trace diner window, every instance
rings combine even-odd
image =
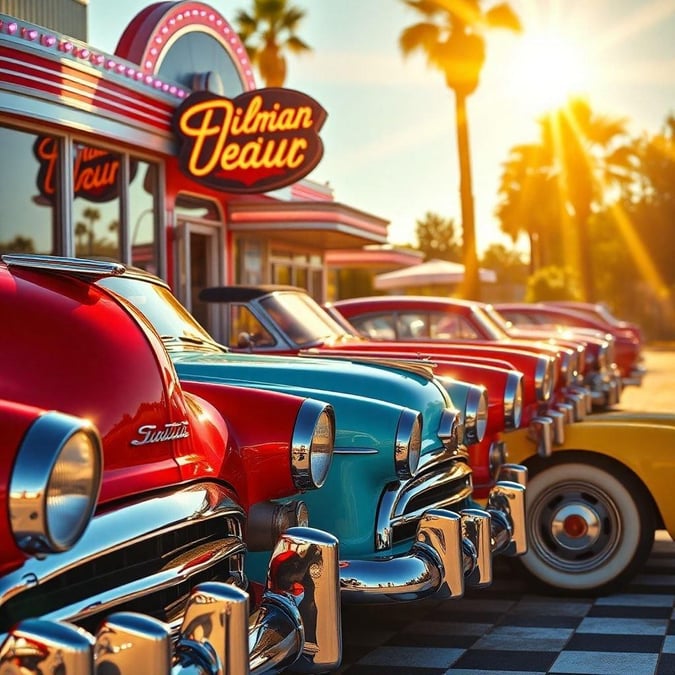
[[[76,142],[73,147],[74,157],[73,186],[73,234],[75,245],[75,256],[80,257],[90,257],[122,260],[120,229],[121,209],[122,155],[98,147]]]
[[[58,159],[64,140],[8,127],[0,127],[0,146],[3,150],[0,156],[0,202],[3,206],[3,216],[0,222],[0,253],[20,253],[59,254],[63,252],[59,228],[61,168]]]
[[[128,210],[129,235],[131,263],[135,266],[156,274],[159,272],[159,262],[158,239],[159,223],[158,206],[156,197],[159,193],[158,164],[130,158],[129,167]]]

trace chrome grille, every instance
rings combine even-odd
[[[215,580],[244,585],[243,560],[245,549],[242,539],[243,511],[228,496],[223,488],[214,484],[203,484],[129,504],[96,517],[74,549],[39,560],[31,559],[21,568],[0,580],[0,637],[18,620],[30,617],[48,618],[72,621],[90,630],[95,630],[102,616],[113,610],[139,611],[174,625],[179,623],[191,589],[196,583]]]
[[[375,544],[377,550],[381,552],[389,549],[395,544],[410,539],[414,536],[418,523],[424,512],[431,508],[441,508],[457,510],[466,506],[465,501],[471,497],[473,488],[471,469],[463,459],[455,459],[431,465],[412,479],[404,482],[390,483],[383,494],[377,516]]]

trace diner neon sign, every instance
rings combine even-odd
[[[263,192],[289,185],[309,173],[321,160],[323,145],[318,133],[326,117],[326,112],[315,100],[297,91],[281,88],[267,88],[244,93],[232,99],[201,91],[193,93],[176,110],[174,126],[180,142],[178,158],[181,170],[195,180],[211,187],[231,192]]]

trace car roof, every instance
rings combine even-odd
[[[306,290],[295,286],[285,285],[265,284],[267,285],[237,285],[208,287],[201,290],[199,294],[199,299],[208,302],[247,302],[278,291],[287,292],[294,292],[306,294]]]
[[[479,303],[469,300],[457,298],[436,296],[406,295],[383,295],[381,296],[373,296],[336,300],[331,303],[335,307],[372,303],[389,304],[394,303],[403,305],[412,303],[424,306],[451,305],[467,307],[472,307]]]

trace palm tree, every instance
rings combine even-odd
[[[304,11],[288,4],[286,0],[253,0],[251,13],[239,9],[234,18],[241,38],[251,61],[256,66],[267,87],[280,87],[284,85],[287,73],[287,65],[285,51],[295,54],[311,51],[310,47],[297,36],[296,32],[299,24],[305,15]]]
[[[467,113],[467,98],[477,89],[485,57],[485,30],[493,28],[503,28],[517,32],[521,30],[520,21],[509,5],[502,2],[485,11],[480,8],[480,0],[402,0],[410,7],[422,15],[423,20],[404,29],[399,38],[399,45],[405,57],[417,50],[426,54],[428,65],[443,72],[447,86],[454,92],[457,141],[460,172],[460,194],[463,236],[464,263],[466,268],[465,293],[468,297],[478,298],[480,291],[475,229]]]
[[[605,205],[609,196],[633,184],[635,179],[634,148],[626,140],[626,120],[610,118],[594,114],[588,102],[584,98],[572,97],[566,105],[539,119],[541,139],[538,144],[514,148],[505,166],[499,190],[502,200],[497,211],[503,229],[514,237],[520,227],[531,236],[533,232],[548,235],[557,228],[561,234],[573,236],[575,240],[566,255],[576,256],[584,297],[589,300],[595,299],[589,232],[591,216]]]

